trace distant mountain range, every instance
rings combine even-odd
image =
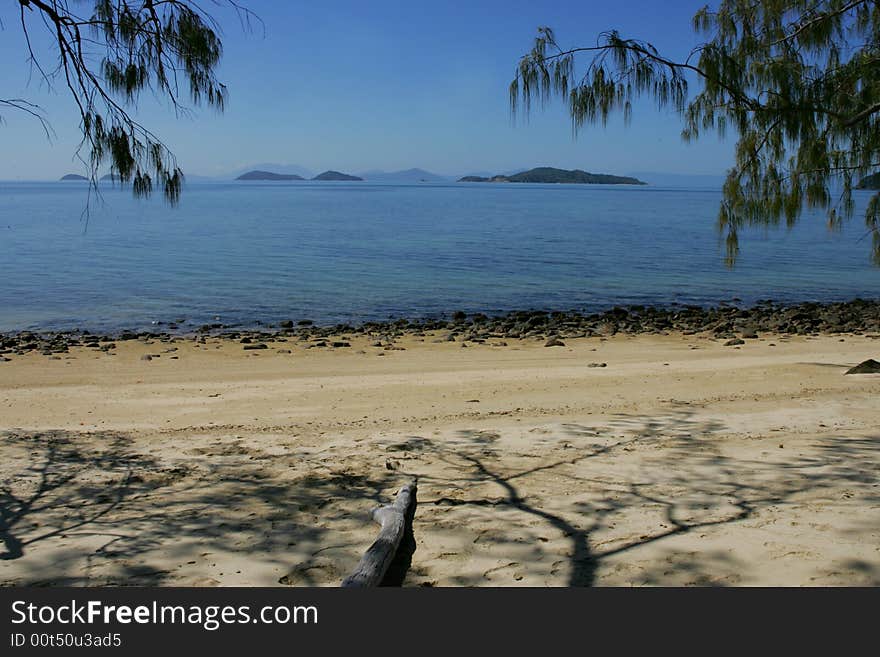
[[[549,183],[572,184],[619,184],[642,185],[647,184],[633,177],[618,176],[607,174],[596,174],[578,170],[567,170],[548,167],[539,167],[508,176],[504,175],[498,175],[490,177],[468,176],[461,178],[458,182],[499,182],[522,183]]]
[[[70,173],[65,175],[61,177],[60,181],[87,181],[88,179],[87,177],[77,174]]]
[[[372,170],[363,172],[359,174],[363,179],[370,181],[381,182],[448,182],[454,179],[452,176],[444,176],[437,174],[418,168],[411,168],[411,169],[389,172],[378,170]]]

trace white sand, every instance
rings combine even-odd
[[[409,337],[399,343],[405,350],[383,351],[356,337],[350,349],[307,349],[293,340],[261,352],[243,351],[238,343],[209,339],[207,345],[120,343],[113,357],[80,347],[58,361],[34,354],[0,364],[0,509],[0,584],[337,585],[377,532],[367,514],[411,475],[419,478],[415,552],[406,585],[880,585],[880,375],[843,376],[846,367],[880,354],[880,340],[865,336],[750,340],[739,349],[705,337],[673,335],[570,340],[565,347],[544,348],[541,342],[513,341],[506,347],[435,342]],[[139,360],[144,353],[162,354],[151,362]]]

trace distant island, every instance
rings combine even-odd
[[[281,181],[304,180],[304,178],[295,174],[282,174],[258,170],[254,170],[245,173],[237,177],[236,180],[251,181]]]
[[[463,177],[443,176],[418,168],[389,172],[373,170],[355,175],[334,170],[328,170],[316,175],[299,166],[305,175],[268,170],[269,165],[262,165],[267,168],[256,168],[236,175],[207,177],[193,176],[196,181],[227,180],[233,178],[237,181],[365,181],[392,183],[446,183],[454,181],[461,182],[521,183],[610,184],[648,185],[635,174],[626,176],[592,173],[577,169],[569,170],[550,167],[539,167],[517,172],[517,169],[509,169],[504,173],[493,175],[489,172],[479,170]],[[859,181],[858,189],[880,189],[880,172]],[[63,181],[88,182],[89,177],[69,172],[59,179]],[[118,174],[110,173],[100,177],[100,181],[122,182]],[[294,165],[275,165],[281,171],[293,169]]]
[[[347,174],[332,170],[328,170],[314,177],[313,180],[318,181],[362,181],[363,178]]]
[[[642,185],[648,184],[633,177],[589,173],[581,170],[566,170],[549,167],[538,167],[509,176],[499,175],[490,177],[474,176],[465,176],[457,182],[502,182],[525,183],[553,183],[576,184],[619,184]]]
[[[880,172],[868,176],[860,180],[856,186],[857,189],[865,189],[876,190],[880,189]]]
[[[301,181],[306,179],[296,174],[283,174],[260,170],[253,170],[238,176],[235,180],[248,181]],[[363,180],[362,178],[332,170],[328,170],[312,178],[312,180],[319,181],[359,181]]]
[[[511,181],[509,177],[502,175],[498,175],[489,177],[485,177],[476,175],[469,175],[463,177],[458,180],[458,182],[509,182]]]

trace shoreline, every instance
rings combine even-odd
[[[727,304],[705,307],[690,305],[664,307],[642,306],[616,306],[603,312],[587,314],[576,312],[534,310],[514,311],[495,316],[479,313],[453,312],[448,319],[397,319],[380,322],[369,321],[358,324],[315,325],[311,320],[287,320],[257,328],[236,328],[220,322],[182,329],[178,323],[161,324],[169,330],[92,333],[86,330],[0,332],[0,363],[33,351],[51,357],[68,352],[70,347],[85,346],[106,351],[115,349],[115,343],[133,340],[159,340],[175,342],[213,337],[240,341],[249,350],[279,339],[312,340],[319,347],[344,348],[350,336],[373,337],[391,343],[405,336],[421,336],[443,332],[446,340],[477,344],[492,341],[499,347],[504,340],[543,339],[550,341],[590,337],[609,337],[617,334],[632,335],[679,333],[683,335],[710,334],[717,339],[733,340],[752,339],[763,333],[786,335],[818,335],[880,333],[880,300],[853,299],[845,302],[783,304],[766,301],[750,306]]]

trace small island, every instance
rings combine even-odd
[[[304,178],[295,174],[282,174],[271,172],[258,170],[254,170],[243,174],[237,177],[236,180],[247,181],[287,181],[304,180]]]
[[[567,170],[548,167],[538,167],[509,176],[499,175],[491,177],[467,176],[462,178],[457,182],[502,182],[525,183],[551,183],[574,184],[618,184],[645,185],[646,183],[635,178],[631,177],[606,174],[595,174],[579,170]]]
[[[363,178],[347,174],[332,170],[328,170],[314,177],[312,180],[319,181],[362,181]]]
[[[59,181],[87,181],[88,179],[87,177],[77,174],[70,173],[61,177]]]
[[[462,177],[457,182],[510,182],[510,179],[508,177],[501,175],[490,177],[485,177],[470,175]]]
[[[122,179],[118,174],[108,173],[100,178],[101,181],[122,182]]]
[[[856,189],[876,190],[880,189],[880,172],[867,176],[860,180],[856,186]]]

